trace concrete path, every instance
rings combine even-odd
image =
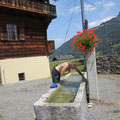
[[[40,97],[50,89],[49,86],[51,85],[52,81],[49,79],[45,80],[43,80],[27,81],[21,82],[13,85],[1,86],[0,87],[0,120],[35,120],[35,117],[33,105]],[[120,75],[98,75],[98,81],[100,97],[100,103],[94,103],[94,106],[91,108],[87,109],[87,111],[86,120],[120,120]]]

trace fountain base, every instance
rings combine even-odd
[[[77,92],[76,96],[74,100],[74,102],[70,103],[47,103],[46,101],[50,95],[54,93],[52,92],[55,92],[57,88],[51,89],[38,100],[34,105],[35,112],[36,116],[36,120],[85,120],[86,106],[87,102],[86,101],[86,97],[85,84],[83,81],[80,85],[80,86]]]

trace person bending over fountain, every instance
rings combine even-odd
[[[57,83],[61,82],[60,81],[60,76],[63,75],[70,73],[71,68],[72,69],[75,69],[82,77],[85,81],[86,79],[77,67],[76,63],[72,62],[64,62],[64,63],[57,65],[52,69],[52,79],[53,83],[50,87],[50,88],[54,88],[58,86]]]

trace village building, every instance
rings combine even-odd
[[[50,4],[48,0],[0,0],[0,84],[4,85],[5,84],[11,83],[15,83],[22,80],[31,80],[42,79],[50,77],[50,72],[49,61],[48,56],[53,53],[55,48],[54,45],[54,41],[47,41],[47,29],[52,19],[56,18],[56,8],[55,6]]]
[[[62,56],[54,56],[51,61],[55,61],[66,60],[72,59],[76,58],[72,55],[66,55]]]

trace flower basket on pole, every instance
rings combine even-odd
[[[103,42],[101,40],[98,40],[98,38],[94,31],[97,30],[95,28],[93,29],[88,30],[88,29],[82,31],[84,32],[77,32],[77,35],[74,36],[72,41],[70,45],[71,46],[73,46],[75,50],[81,50],[84,52],[82,53],[92,52],[93,50],[97,50],[92,48],[96,47],[96,43],[99,41],[99,42]]]

